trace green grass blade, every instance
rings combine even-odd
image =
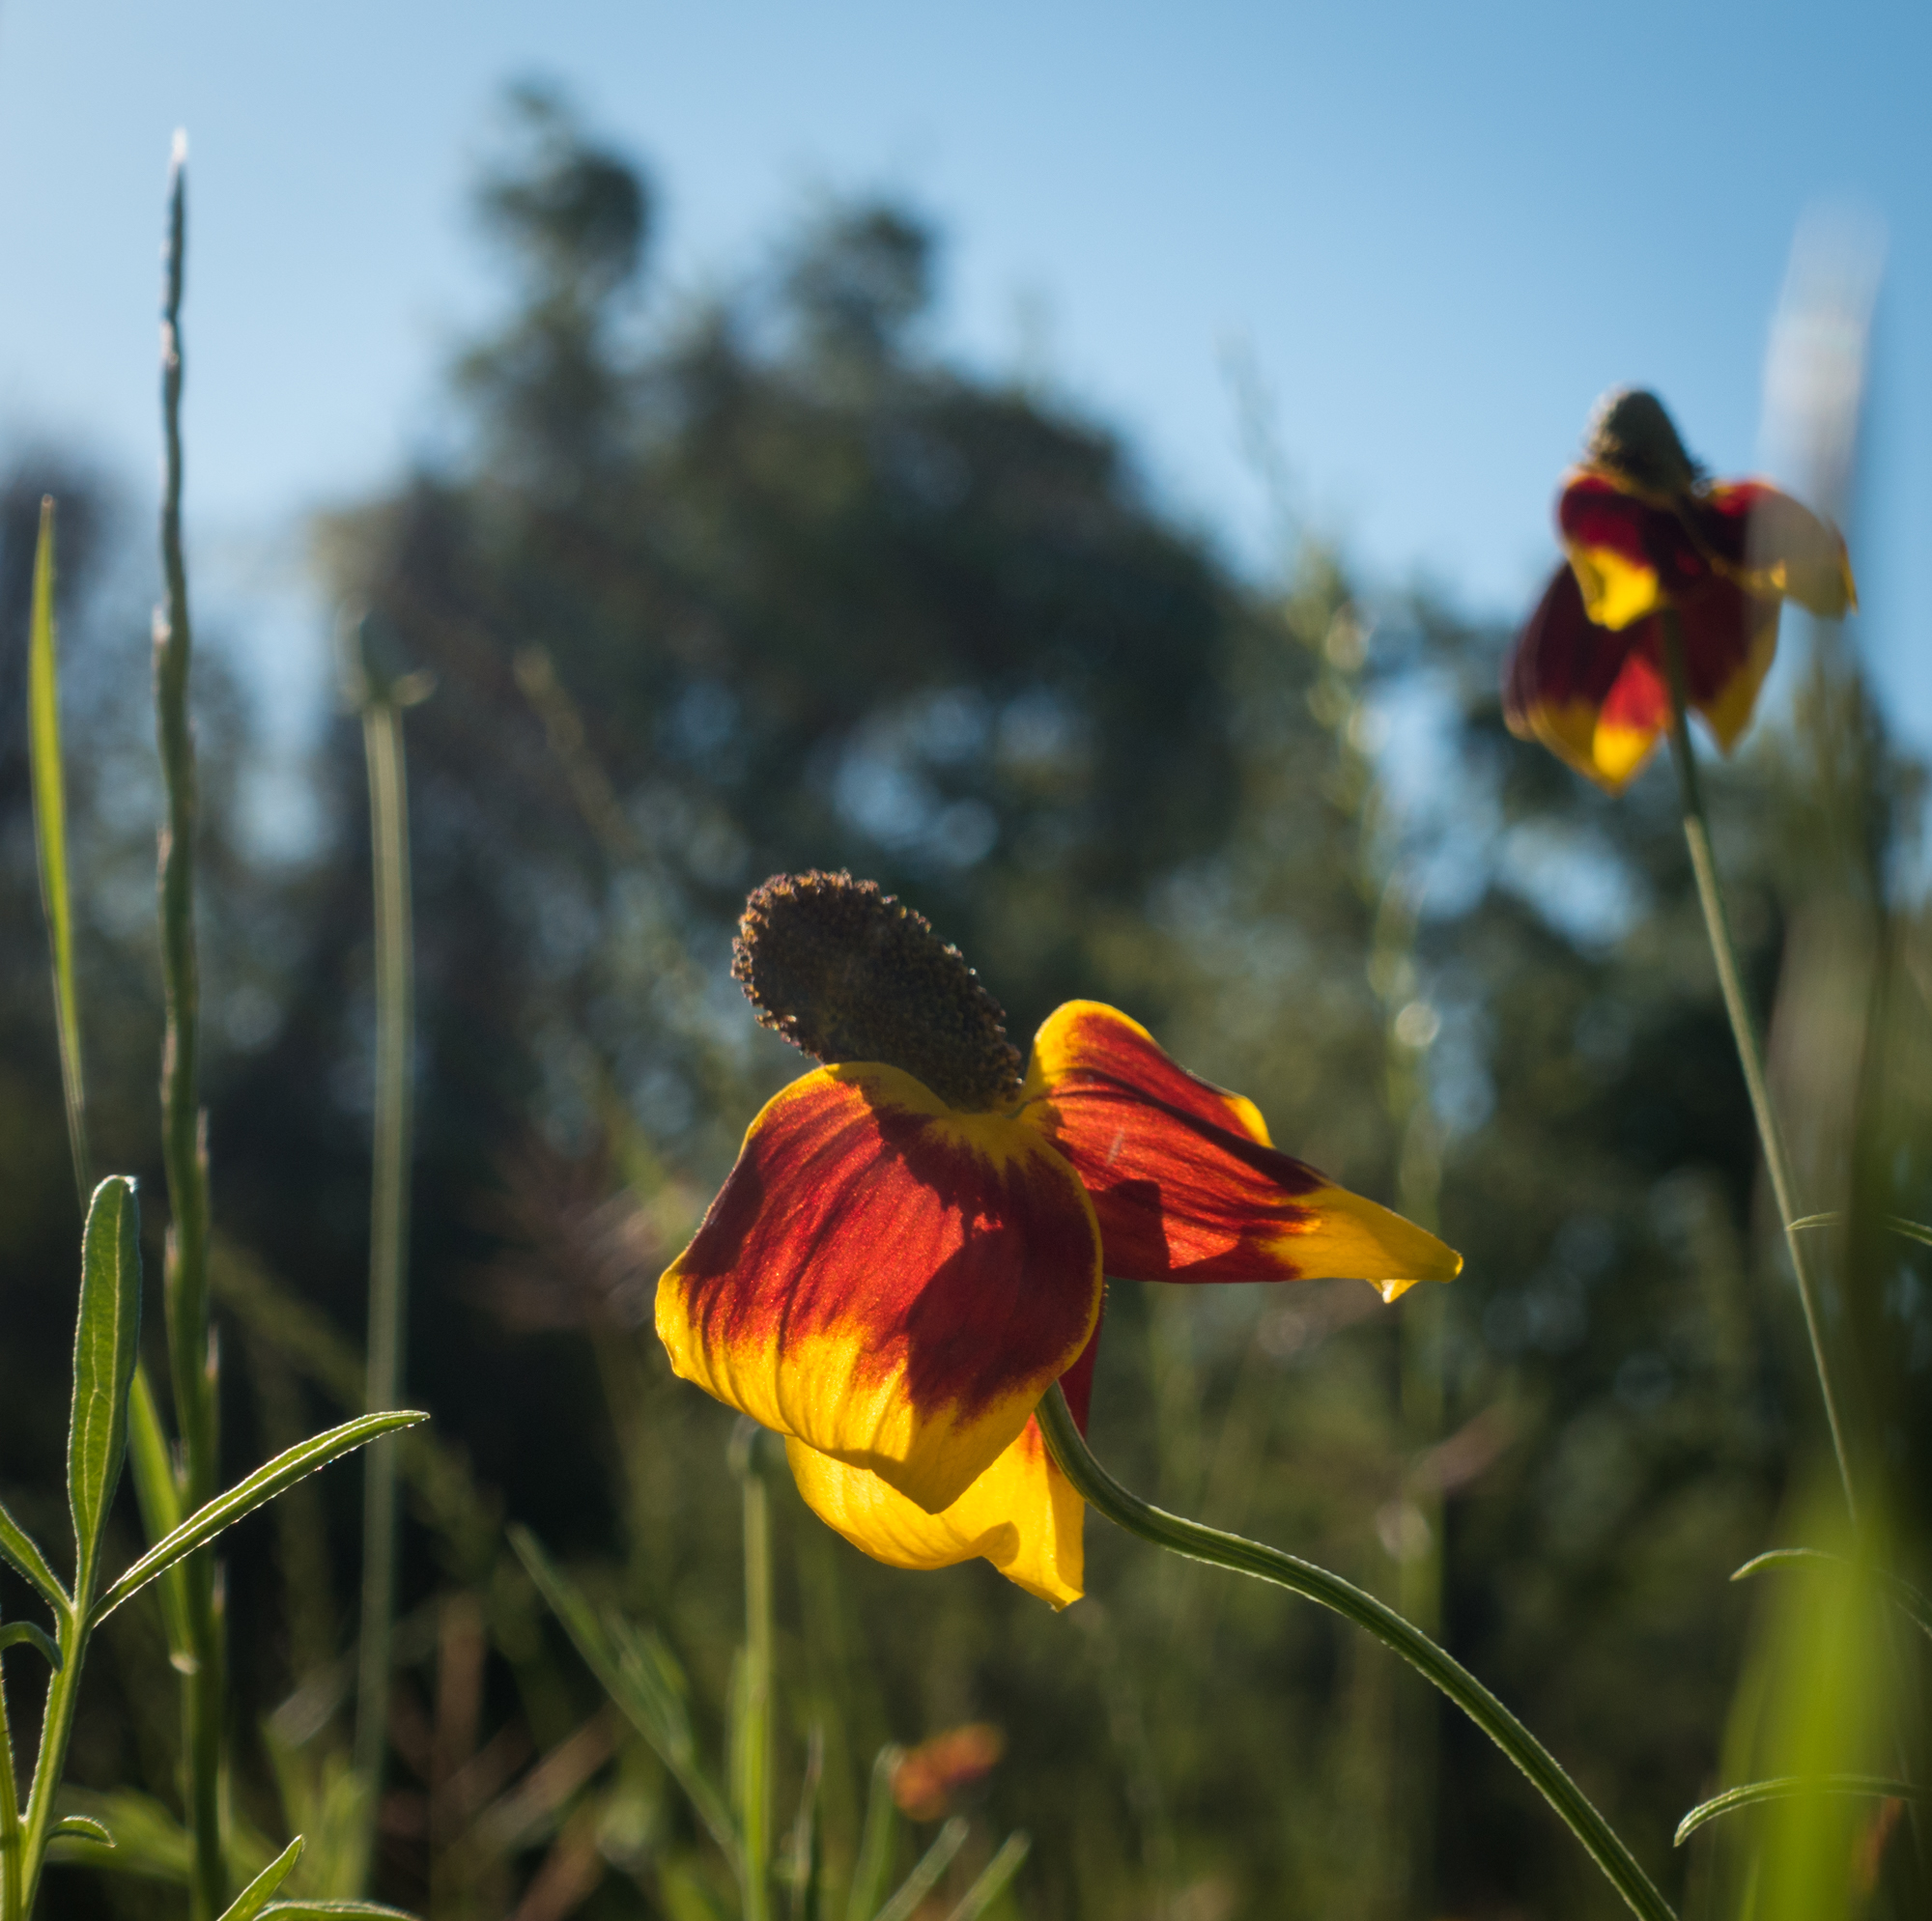
[[[158,1575],[295,1483],[380,1435],[422,1423],[429,1417],[420,1411],[400,1410],[361,1416],[284,1452],[229,1491],[202,1507],[130,1567],[99,1597],[89,1621],[95,1626]]]
[[[299,1861],[304,1849],[303,1837],[297,1836],[282,1852],[248,1884],[223,1913],[220,1921],[255,1921]]]
[[[807,1760],[798,1811],[786,1844],[787,1871],[791,1889],[790,1921],[821,1921],[822,1900],[822,1840],[819,1804],[823,1768],[824,1743],[822,1727],[813,1726],[809,1739]]]
[[[666,1649],[611,1617],[601,1614],[554,1561],[529,1530],[517,1524],[508,1530],[510,1542],[547,1603],[609,1697],[639,1732],[681,1787],[693,1808],[742,1880],[744,1851],[725,1800],[698,1765],[678,1675]]]
[[[54,1574],[43,1552],[4,1507],[0,1504],[0,1556],[33,1586],[57,1616],[65,1614],[70,1604],[66,1592]]]
[[[896,1832],[896,1807],[892,1791],[892,1779],[904,1751],[894,1744],[881,1748],[874,1761],[860,1846],[848,1898],[845,1921],[871,1921],[885,1898]]]
[[[1920,1797],[1922,1791],[1908,1783],[1868,1775],[1842,1774],[1833,1775],[1780,1777],[1741,1785],[1697,1805],[1685,1816],[1675,1832],[1674,1844],[1680,1846],[1696,1830],[1717,1818],[1741,1809],[1808,1794],[1828,1794],[1913,1800]]]
[[[180,1524],[183,1518],[180,1487],[174,1474],[168,1444],[146,1370],[137,1364],[128,1398],[128,1458],[147,1539],[151,1544],[160,1541]],[[156,1587],[172,1663],[180,1672],[191,1672],[196,1660],[185,1572],[179,1566],[162,1574]]]
[[[54,608],[55,558],[55,501],[50,495],[43,499],[33,576],[28,659],[28,714],[31,777],[42,897],[49,937],[57,1024],[68,1126],[76,1187],[84,1211],[93,1184],[85,1122],[85,1100],[78,1003],[75,982],[64,769],[59,721],[57,627]]]
[[[1741,1580],[1764,1571],[1792,1568],[1825,1570],[1851,1568],[1856,1565],[1843,1557],[1823,1550],[1807,1548],[1780,1548],[1763,1552],[1735,1570],[1730,1580]],[[1871,1569],[1880,1589],[1894,1605],[1922,1631],[1932,1638],[1932,1599],[1899,1577],[1881,1570]]]
[[[1024,1831],[1015,1831],[1006,1841],[952,1911],[947,1921],[976,1921],[1007,1888],[1030,1851],[1030,1836]]]
[[[730,1451],[742,1488],[746,1613],[746,1639],[732,1690],[731,1778],[745,1858],[745,1921],[770,1921],[773,1631],[768,1489],[756,1462],[757,1428],[742,1422]]]
[[[877,1913],[874,1921],[909,1921],[943,1876],[966,1839],[968,1824],[962,1818],[954,1817],[945,1823],[936,1839],[891,1899]]]
[[[280,1917],[280,1921],[330,1921],[330,1917],[364,1917],[366,1921],[417,1921],[408,1911],[383,1905],[357,1900],[315,1900],[271,1904],[261,1911],[264,1921],[270,1917]]]
[[[128,1436],[128,1403],[138,1348],[141,1292],[138,1209],[132,1181],[112,1175],[99,1185],[89,1208],[82,1252],[82,1275],[73,1357],[72,1406],[69,1437],[69,1494],[75,1538],[75,1601],[84,1611],[91,1597],[101,1537],[125,1460]]]

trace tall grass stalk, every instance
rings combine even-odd
[[[371,1252],[365,1406],[373,1412],[398,1406],[406,1365],[410,1174],[412,1159],[413,955],[407,774],[401,719],[408,691],[372,680],[365,661],[353,664],[359,697],[370,797],[376,958],[376,1091],[371,1216]],[[398,1548],[398,1461],[395,1441],[374,1444],[365,1457],[364,1541],[354,1766],[360,1794],[357,1886],[366,1881],[386,1747]]]
[[[159,540],[166,596],[154,623],[156,705],[164,803],[159,857],[160,940],[165,1016],[161,1083],[163,1160],[171,1210],[163,1275],[172,1382],[182,1450],[178,1474],[182,1508],[191,1512],[215,1493],[217,1459],[217,1355],[211,1332],[208,1277],[210,1212],[205,1119],[198,1097],[199,990],[194,911],[196,773],[189,706],[192,641],[182,537],[183,454],[180,418],[184,373],[180,321],[185,252],[185,136],[177,132],[170,166],[161,325],[161,391],[165,453]],[[184,1735],[190,1851],[190,1921],[213,1921],[226,1905],[227,1876],[223,1850],[225,1638],[213,1554],[205,1549],[185,1564],[186,1626],[190,1639],[184,1680]]]
[[[1674,609],[1662,611],[1665,662],[1671,698],[1671,748],[1680,789],[1684,830],[1702,912],[1739,1059],[1745,1076],[1761,1146],[1799,1290],[1809,1343],[1848,1513],[1855,1527],[1861,1518],[1855,1480],[1824,1335],[1817,1285],[1802,1229],[1788,1156],[1770,1093],[1760,1040],[1747,997],[1716,865],[1694,747],[1690,733],[1683,632]]]

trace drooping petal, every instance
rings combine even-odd
[[[957,1114],[901,1070],[874,1063],[823,1067],[781,1090],[753,1122],[735,1167],[691,1244],[660,1280],[656,1325],[676,1371],[764,1425],[841,1462],[873,1472],[929,1514],[950,1509],[1018,1437],[1042,1391],[1076,1360],[1095,1325],[1100,1294],[1099,1242],[1092,1207],[1071,1168],[1036,1130],[997,1115]]]
[[[1022,1588],[1061,1609],[1082,1596],[1084,1503],[1053,1463],[1036,1421],[1030,1418],[1020,1435],[958,1500],[937,1515],[923,1511],[873,1475],[787,1440],[787,1455],[801,1495],[819,1517],[864,1552],[892,1566],[928,1570],[982,1557]],[[1098,1320],[1085,1346],[1060,1382],[1080,1431],[1086,1431],[1099,1336]]]
[[[1794,498],[1765,482],[1716,483],[1690,496],[1684,509],[1698,538],[1718,559],[1720,571],[1736,585],[1758,597],[1789,597],[1819,616],[1837,619],[1856,607],[1856,591],[1844,540],[1837,530]]]
[[[1726,579],[1715,579],[1702,590],[1684,599],[1677,610],[1684,637],[1686,691],[1689,705],[1703,717],[1721,748],[1728,753],[1749,722],[1760,688],[1776,655],[1781,607],[1779,597],[1750,593]],[[1660,659],[1661,636],[1647,640],[1654,656]]]
[[[1020,1434],[952,1504],[936,1513],[923,1511],[878,1477],[787,1439],[787,1455],[800,1493],[812,1511],[865,1553],[895,1567],[928,1570],[981,1557],[1021,1587],[1060,1609],[1083,1593],[1083,1501],[1051,1462],[1036,1421],[1029,1419]]]
[[[1590,621],[1575,571],[1567,564],[1558,567],[1545,595],[1516,642],[1507,670],[1504,703],[1506,722],[1518,736],[1538,739],[1568,763],[1614,792],[1634,777],[1669,718],[1668,696],[1654,656],[1647,657],[1640,644],[1644,629],[1614,633]]]
[[[1141,1281],[1240,1282],[1325,1277],[1369,1279],[1391,1300],[1417,1280],[1454,1278],[1462,1260],[1439,1240],[1388,1210],[1334,1185],[1314,1169],[1274,1149],[1252,1103],[1204,1083],[1176,1064],[1136,1022],[1100,1003],[1074,1001],[1055,1011],[1037,1033],[1026,1084],[1024,1118],[1047,1136],[1073,1166],[1093,1199],[1110,1275]]]
[[[1652,498],[1596,467],[1581,467],[1567,476],[1558,500],[1557,524],[1590,621],[1614,633],[1624,631],[1711,578],[1711,562],[1671,501]]]

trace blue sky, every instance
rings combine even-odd
[[[1268,512],[1240,449],[1223,358],[1236,340],[1271,392],[1300,507],[1385,583],[1427,579],[1472,613],[1514,610],[1550,562],[1549,494],[1603,387],[1641,381],[1668,396],[1692,445],[1719,472],[1757,467],[1765,344],[1798,220],[1820,202],[1876,213],[1889,235],[1863,513],[1856,530],[1868,648],[1904,727],[1932,749],[1932,614],[1914,579],[1932,519],[1932,158],[1916,92],[1932,67],[1932,10],[1921,5],[1467,4],[927,4],[875,0],[337,0],[322,9],[218,0],[0,0],[0,432],[76,433],[141,485],[155,459],[154,317],[161,177],[172,128],[191,134],[189,512],[210,592],[245,627],[253,605],[282,690],[314,684],[317,624],[245,556],[287,554],[302,510],[365,493],[446,437],[440,370],[497,293],[464,209],[504,81],[539,73],[569,88],[594,127],[647,161],[661,189],[660,313],[758,264],[788,224],[829,193],[887,189],[930,214],[948,235],[943,343],[994,369],[1041,352],[1062,393],[1124,429],[1162,497],[1250,561],[1264,553]]]

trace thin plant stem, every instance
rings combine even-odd
[[[406,1362],[410,1172],[412,1157],[413,955],[406,768],[400,706],[386,694],[365,700],[362,716],[370,797],[375,907],[377,1046],[366,1408],[382,1411],[399,1406]],[[390,1438],[372,1445],[365,1459],[364,1541],[355,1765],[360,1795],[360,1863],[366,1875],[385,1753],[397,1576],[397,1443]]]
[[[28,1806],[19,1833],[20,1921],[32,1913],[53,1816],[54,1797],[64,1772],[75,1710],[84,1651],[88,1635],[87,1613],[93,1595],[77,1588],[56,1630],[63,1665],[50,1677]]]
[[[1391,1608],[1337,1574],[1285,1552],[1164,1512],[1120,1485],[1088,1449],[1057,1382],[1037,1407],[1037,1418],[1057,1465],[1083,1499],[1115,1524],[1156,1546],[1282,1587],[1331,1610],[1378,1638],[1466,1713],[1522,1771],[1578,1839],[1633,1912],[1646,1921],[1676,1921],[1672,1910],[1607,1822],[1551,1755],[1489,1689],[1436,1644]]]
[[[733,1436],[730,1458],[743,1485],[746,1634],[734,1740],[743,1860],[744,1921],[770,1921],[769,1865],[771,1826],[771,1727],[774,1662],[769,1489],[756,1455],[762,1433],[748,1422]]]
[[[211,1338],[208,1285],[209,1196],[205,1122],[198,1099],[199,988],[194,914],[196,776],[188,699],[192,644],[182,537],[183,454],[180,418],[184,373],[180,327],[185,247],[185,137],[177,133],[171,161],[161,324],[161,392],[165,456],[159,537],[166,596],[155,618],[155,680],[158,743],[165,800],[159,857],[160,938],[165,1014],[161,1083],[163,1160],[171,1208],[163,1278],[176,1418],[182,1441],[181,1493],[185,1510],[198,1509],[215,1493],[217,1442],[216,1353]],[[184,1730],[191,1851],[188,1885],[190,1921],[213,1921],[226,1905],[227,1877],[222,1846],[224,1662],[214,1558],[205,1550],[185,1565],[192,1667],[184,1677]]]
[[[1709,825],[1688,717],[1687,686],[1682,628],[1674,609],[1662,612],[1664,657],[1671,698],[1670,739],[1683,807],[1683,825],[1705,923],[1739,1059],[1744,1073],[1774,1197],[1797,1282],[1807,1334],[1848,1513],[1855,1527],[1859,1521],[1859,1506],[1848,1448],[1824,1338],[1817,1285],[1804,1241],[1789,1163],[1770,1093],[1761,1046],[1745,989],[1713,853]]]
[[[0,1921],[24,1921],[22,1904],[21,1853],[23,1842],[13,1751],[4,1688],[4,1672],[0,1670]]]

